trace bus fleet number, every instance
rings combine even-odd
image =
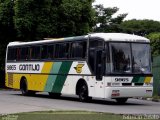
[[[16,65],[8,65],[7,68],[7,70],[16,70]]]

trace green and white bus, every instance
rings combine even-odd
[[[92,97],[103,98],[109,98],[114,99],[118,102],[126,102],[128,98],[137,97],[151,97],[153,92],[153,79],[151,71],[151,62],[150,41],[146,38],[139,36],[121,33],[93,33],[93,34],[81,36],[56,39],[43,40],[30,42],[12,42],[8,44],[6,54],[6,63],[5,67],[6,73],[6,79],[5,83],[7,87],[21,90],[23,95],[28,95],[33,94],[36,92],[48,92],[50,96],[57,97],[61,95],[61,94],[78,95],[81,102],[91,100]]]

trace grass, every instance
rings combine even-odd
[[[122,115],[118,115],[105,113],[87,112],[83,111],[47,111],[43,112],[37,112],[21,113],[16,114],[4,115],[0,116],[0,120],[123,120],[123,119]]]
[[[160,96],[156,95],[155,96],[154,94],[153,99],[160,99]]]
[[[155,95],[151,98],[153,98],[153,101],[158,102],[160,101],[160,96],[156,95]]]
[[[139,119],[143,119],[147,118],[147,120],[153,120],[157,119],[157,117],[155,118],[149,116],[150,118],[145,117],[147,116],[141,115],[121,115],[105,113],[90,112],[82,111],[44,111],[42,112],[34,112],[22,113],[6,115],[2,115],[0,116],[0,120],[124,120]],[[158,117],[160,117],[159,115]],[[150,119],[151,118],[153,119]]]

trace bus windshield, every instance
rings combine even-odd
[[[150,74],[151,72],[151,67],[150,50],[150,46],[149,44],[135,43],[122,43],[116,42],[118,43],[113,42],[115,43],[109,43],[110,59],[111,60],[106,60],[106,71],[107,75],[110,71],[110,73],[119,74],[123,74],[121,73],[128,74]]]

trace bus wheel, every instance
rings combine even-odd
[[[122,104],[126,103],[128,99],[129,98],[118,98],[116,99],[117,103]]]
[[[22,95],[26,96],[27,94],[28,96],[28,90],[27,85],[25,77],[24,79],[22,79],[20,84],[20,88]]]
[[[82,102],[87,102],[91,100],[92,98],[88,96],[88,89],[86,84],[82,84],[82,86],[80,86],[79,91],[79,95],[78,93],[79,97],[79,100]]]
[[[61,95],[61,93],[57,93],[49,92],[49,96],[53,98],[59,98]]]
[[[20,87],[21,92],[23,96],[35,95],[35,93],[37,92],[28,90],[27,82],[26,78],[25,78],[21,80]]]

